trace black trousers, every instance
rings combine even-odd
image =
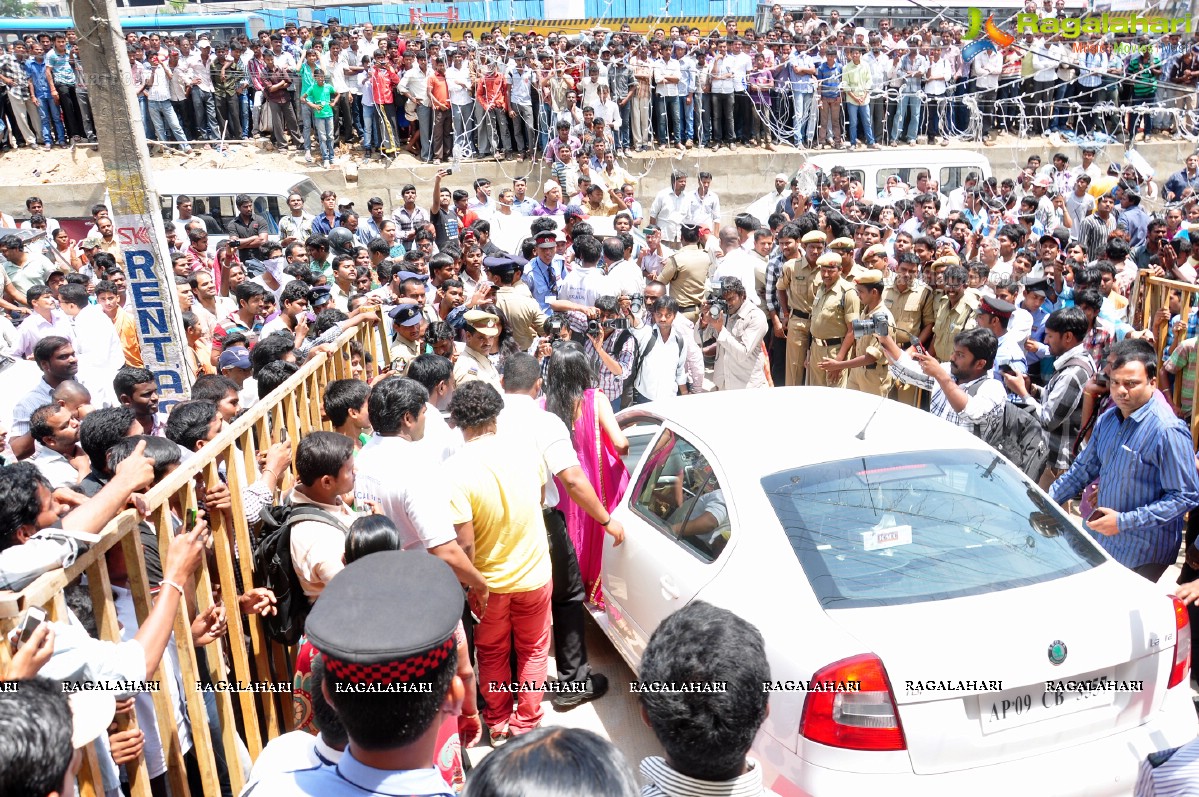
[[[559,682],[585,682],[590,673],[584,634],[585,603],[586,595],[576,552],[568,534],[563,513],[556,509],[543,509],[543,515],[546,527],[551,561],[553,586],[551,604],[556,667]]]

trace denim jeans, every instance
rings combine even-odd
[[[312,110],[306,103],[301,106],[301,135],[303,144],[302,148],[305,154],[310,154],[311,150],[312,136],[314,127]]]
[[[815,135],[817,116],[814,101],[815,94],[811,92],[803,92],[792,89],[792,105],[794,114],[793,135],[793,143],[798,148],[802,142],[811,142]]]
[[[142,119],[144,132],[147,140],[156,140],[155,130],[151,122],[148,99],[145,95],[138,95],[139,111]],[[157,140],[161,140],[160,136]]]
[[[426,104],[417,105],[417,113],[420,129],[421,156],[423,161],[428,162],[432,161],[432,125],[433,119],[432,108]]]
[[[535,157],[534,152],[536,140],[536,131],[533,120],[533,109],[531,105],[513,105],[515,115],[512,119],[512,123],[514,144],[518,154],[528,154],[531,158]]]
[[[474,110],[474,103],[460,105],[451,103],[453,135],[454,146],[459,150],[461,158],[471,158],[475,150],[472,142],[475,133]]]
[[[892,130],[892,142],[894,143],[905,137],[913,142],[916,138],[919,130],[921,104],[919,94],[901,94]],[[904,128],[905,115],[907,124],[906,136],[900,136]]]
[[[375,106],[363,104],[361,107],[362,113],[362,125],[363,131],[362,136],[364,149],[368,154],[379,145],[379,135],[376,129]]]
[[[241,130],[242,139],[251,139],[252,117],[252,100],[250,91],[248,90],[238,94],[238,102],[240,114]]]
[[[623,105],[618,105],[621,117],[621,126],[619,132],[619,137],[618,148],[626,150],[630,147],[631,139],[631,109],[633,100],[631,99]]]
[[[181,151],[189,152],[191,148],[187,142],[186,137],[170,100],[151,101],[148,104],[148,116],[154,127],[158,141],[165,143],[174,140],[181,143]]]
[[[699,110],[698,95],[691,94],[679,97],[683,121],[683,134],[680,141],[696,141],[696,116]]]
[[[873,146],[875,142],[871,121],[869,104],[858,105],[851,103],[845,103],[845,109],[849,124],[849,137],[851,145],[857,146],[860,129],[867,144]]]
[[[680,110],[680,96],[658,96],[658,114],[656,124],[656,134],[659,145],[666,145],[672,138],[676,141],[681,141],[683,128]]]
[[[216,116],[214,96],[212,92],[207,92],[197,86],[193,86],[191,96],[195,117],[198,138],[202,140],[219,140],[220,137],[216,127]]]
[[[322,157],[326,162],[331,163],[334,157],[333,138],[333,117],[318,118],[314,116],[313,123],[316,133],[319,147]]]

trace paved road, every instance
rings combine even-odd
[[[587,646],[593,670],[605,674],[610,680],[610,689],[605,697],[564,713],[555,712],[548,700],[544,701],[545,713],[543,725],[584,728],[593,731],[615,743],[635,772],[641,759],[648,755],[662,755],[662,750],[652,733],[642,720],[636,699],[629,691],[629,683],[634,674],[595,624],[587,618]],[[477,763],[491,751],[485,741],[467,752],[472,763]],[[550,660],[551,675],[555,672],[553,656]]]

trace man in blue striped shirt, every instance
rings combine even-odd
[[[1050,487],[1050,496],[1060,504],[1073,497],[1098,476],[1097,509],[1085,523],[1099,544],[1116,560],[1154,582],[1177,557],[1186,513],[1199,503],[1199,478],[1189,427],[1152,398],[1157,387],[1155,355],[1138,342],[1125,340],[1113,347],[1109,379],[1111,396],[1116,406],[1100,416],[1091,440],[1068,471]]]

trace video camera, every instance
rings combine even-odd
[[[586,334],[589,338],[600,334],[602,329],[620,330],[624,330],[628,328],[628,320],[623,318],[619,318],[602,321],[593,319],[588,321]]]
[[[724,291],[723,286],[723,280],[708,280],[705,284],[705,289],[703,297],[703,304],[707,307],[707,311],[711,318],[718,318],[728,313],[729,309],[728,304],[723,298]]]
[[[565,324],[562,318],[558,317],[552,317],[546,320],[544,328],[548,337],[552,340],[557,340],[560,336]]]
[[[633,294],[629,296],[630,304],[630,312],[634,314],[640,314],[647,305],[647,302],[644,294]]]
[[[887,315],[883,313],[876,313],[871,318],[865,319],[856,319],[851,322],[851,325],[854,335],[859,338],[871,335],[880,336],[888,336],[890,333],[890,327]]]

